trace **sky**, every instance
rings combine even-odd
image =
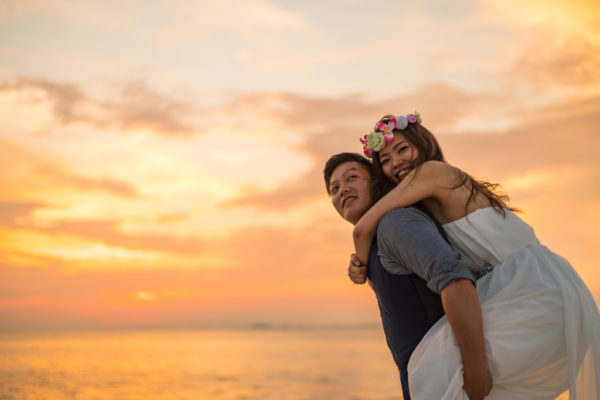
[[[237,326],[247,324],[372,324],[380,319],[372,289],[352,284],[345,274],[352,249],[351,226],[337,215],[325,191],[321,168],[331,154],[362,150],[358,138],[370,131],[381,115],[420,112],[424,123],[438,138],[449,162],[479,178],[499,183],[544,244],[570,261],[600,302],[600,157],[600,3],[596,1],[506,0],[405,1],[359,0],[90,1],[0,0],[0,326],[4,329]]]

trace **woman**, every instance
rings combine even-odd
[[[393,180],[397,185],[362,217],[354,229],[354,243],[359,260],[366,260],[377,225],[384,214],[393,209],[418,204],[424,208],[444,226],[451,244],[477,279],[477,290],[483,311],[486,352],[494,385],[487,399],[551,399],[568,389],[571,399],[600,399],[600,318],[595,302],[588,289],[568,262],[539,243],[532,229],[515,215],[506,205],[506,197],[494,193],[495,185],[477,180],[445,162],[440,148],[432,134],[422,126],[420,116],[416,113],[403,117],[385,116],[376,125],[375,131],[361,139],[366,156],[372,157],[376,170],[386,178]],[[426,335],[412,355],[409,365],[409,385],[413,400],[426,399],[468,399],[463,389],[461,355],[447,319],[443,317]]]

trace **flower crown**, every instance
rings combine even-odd
[[[414,114],[409,114],[406,116],[400,116],[393,118],[391,118],[386,122],[381,121],[376,124],[375,131],[365,135],[360,140],[363,145],[363,150],[366,157],[371,158],[374,151],[378,152],[384,148],[386,144],[390,143],[394,137],[393,131],[396,129],[402,130],[406,128],[409,123],[421,123],[422,121],[419,113],[416,110]]]

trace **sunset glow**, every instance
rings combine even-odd
[[[425,125],[438,137],[449,161],[479,178],[499,182],[543,243],[570,261],[600,301],[600,185],[600,6],[594,1],[502,1],[480,0],[447,3],[337,0],[323,3],[264,0],[252,1],[147,3],[139,1],[117,3],[24,0],[3,2],[0,8],[0,323],[6,329],[133,326],[224,326],[260,323],[289,324],[358,324],[378,322],[379,314],[371,288],[351,284],[345,273],[352,247],[350,225],[337,216],[325,191],[321,170],[330,154],[361,150],[359,140],[383,114],[420,111]]]

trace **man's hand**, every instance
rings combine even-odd
[[[468,371],[465,369],[463,377],[464,377],[464,381],[463,388],[465,392],[470,400],[483,400],[490,392],[492,388],[492,377],[488,369],[482,370]]]
[[[367,266],[361,263],[356,254],[353,253],[351,256],[351,260],[348,269],[348,275],[351,281],[357,284],[364,284],[367,279]]]

